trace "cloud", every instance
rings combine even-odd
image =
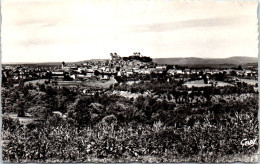
[[[221,18],[209,18],[205,19],[189,20],[172,22],[162,23],[156,23],[152,24],[140,25],[133,26],[131,27],[134,33],[135,32],[161,32],[172,31],[190,28],[203,28],[222,27],[226,27],[234,25],[239,25],[242,21],[246,21],[246,19],[240,16],[241,17]]]
[[[222,57],[234,55],[239,56],[251,55],[252,56],[257,55],[257,13],[256,15],[257,4],[246,3],[242,6],[238,3],[205,1],[189,3],[177,1],[165,1],[165,3],[160,1],[123,1],[113,0],[108,2],[101,0],[94,1],[80,0],[4,0],[2,4],[2,43],[3,61],[32,61],[39,60],[43,61],[76,60],[82,60],[95,57],[106,58],[110,51],[122,54],[128,54],[134,51],[139,51],[149,56],[155,56],[159,54],[163,57],[184,56],[191,57],[213,55],[218,55]],[[95,56],[86,56],[86,54],[94,54]],[[238,47],[239,51],[234,49]]]
[[[16,42],[17,47],[18,46],[23,45],[21,46],[27,47],[41,45],[48,45],[57,44],[58,42],[52,39],[48,39],[44,38],[45,39],[34,38],[36,39],[29,39]]]
[[[51,19],[47,18],[49,19],[45,18],[47,19],[37,19],[23,20],[19,21],[14,25],[20,26],[29,26],[33,25],[31,26],[42,27],[51,27],[56,25],[60,22],[62,22],[58,19],[54,20],[55,19]],[[23,28],[25,27],[21,27]]]

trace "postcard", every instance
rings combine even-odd
[[[1,49],[1,104],[2,118],[1,141],[3,162],[49,162],[100,162],[200,162],[258,162],[259,151],[258,102],[259,98],[258,83],[258,38],[257,1],[234,1],[128,0],[94,0],[2,0]]]

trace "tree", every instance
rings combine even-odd
[[[240,64],[237,69],[238,70],[243,70],[242,66]]]
[[[48,94],[50,97],[54,97],[52,96],[57,95],[57,91],[53,88],[51,86],[47,86],[46,89],[47,96]]]
[[[48,79],[48,82],[50,82],[50,80],[52,77],[52,73],[48,71],[46,74],[46,78]]]
[[[6,76],[2,75],[2,83],[6,83],[7,81],[7,80]]]
[[[39,89],[41,92],[45,92],[46,90],[45,84],[39,84]]]
[[[24,103],[25,104],[24,102],[20,102],[18,105],[17,116],[20,117],[24,117],[25,115]]]
[[[71,81],[72,79],[69,75],[69,73],[65,72],[63,73],[64,79],[64,81]]]
[[[85,70],[81,70],[81,74],[86,75],[87,74]]]
[[[13,120],[12,118],[5,116],[3,116],[2,119],[2,130],[7,130],[7,129],[11,132],[13,132],[19,125],[19,120],[17,119],[18,120]]]
[[[91,114],[90,105],[93,101],[89,98],[82,97],[84,98],[78,98],[72,106],[70,106],[68,114],[68,117],[72,118],[75,122],[78,129],[79,130],[83,127],[88,126],[86,125],[90,124]]]
[[[46,120],[51,114],[51,112],[50,108],[48,108],[41,106],[34,106],[30,108],[29,107],[28,112],[34,116],[34,117],[38,119],[42,119]]]
[[[208,100],[206,101],[210,101],[212,96],[212,87],[205,87],[205,89],[203,93],[203,96]]]
[[[231,76],[237,76],[237,72],[233,70],[231,72]]]
[[[179,80],[177,83],[177,86],[181,86],[185,83],[184,82],[183,80]]]
[[[95,70],[94,73],[95,76],[97,76],[101,73],[99,71]]]

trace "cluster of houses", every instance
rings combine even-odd
[[[239,76],[251,76],[258,77],[257,69],[243,69],[239,70],[229,69],[222,70],[218,69],[196,69],[184,68],[180,69],[173,66],[169,68],[167,65],[158,65],[153,62],[151,58],[141,56],[140,53],[135,53],[131,56],[122,58],[115,53],[110,53],[112,60],[107,60],[95,62],[86,62],[78,64],[67,64],[63,62],[60,66],[52,67],[44,66],[38,67],[40,66],[24,66],[10,65],[2,67],[2,78],[9,78],[17,80],[20,79],[28,80],[37,79],[50,78],[59,80],[82,80],[91,78],[95,77],[101,80],[109,80],[111,77],[120,76],[130,77],[138,74],[144,75],[148,75],[152,73],[160,74],[165,73],[172,76],[177,75],[182,75],[201,74],[201,72],[204,74],[210,75],[224,72],[228,75]]]
[[[7,66],[3,66],[2,69],[2,76],[3,78],[7,78],[16,80],[21,79],[25,79],[23,80],[30,79],[41,78],[45,78],[49,69],[50,68],[45,67],[41,67],[33,68],[29,66],[13,65],[9,65]]]

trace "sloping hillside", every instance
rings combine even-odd
[[[155,63],[162,64],[182,65],[199,65],[201,64],[206,65],[223,64],[230,64],[241,65],[249,63],[257,63],[258,61],[259,60],[255,57],[230,57],[228,58],[154,58],[153,60]]]

